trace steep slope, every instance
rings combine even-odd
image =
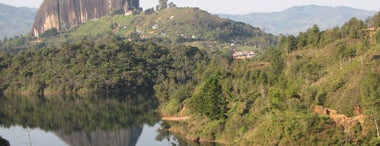
[[[279,12],[265,13],[254,13],[242,15],[225,15],[221,14],[220,17],[228,18],[237,21],[245,22],[252,25],[257,27],[264,28],[267,32],[275,34],[297,34],[306,30],[316,24],[322,29],[332,28],[336,26],[341,26],[352,17],[355,17],[362,20],[367,18],[377,13],[373,11],[368,11],[362,10],[346,7],[331,7],[312,5],[306,6],[300,6],[292,7],[283,11]]]
[[[42,4],[38,11],[33,27],[32,33],[34,36],[38,36],[44,32],[50,29],[54,28],[60,31],[66,31],[69,29],[89,20],[93,20],[115,12],[120,11],[124,12],[139,8],[139,0],[80,0],[76,1],[66,0],[61,1],[51,0],[45,0]]]
[[[165,84],[157,85],[159,100],[168,100],[168,102],[160,104],[162,110],[172,116],[190,116],[191,118],[185,121],[171,123],[171,131],[183,136],[191,140],[204,141],[216,141],[233,145],[380,145],[380,132],[379,128],[380,108],[380,21],[380,13],[366,22],[375,23],[374,28],[368,29],[366,23],[355,18],[345,23],[342,27],[321,31],[316,27],[311,28],[296,37],[292,35],[281,37],[277,47],[270,48],[256,60],[236,61],[229,63],[226,59],[212,58],[209,65],[200,76],[202,81],[195,85],[189,86],[178,84],[166,85],[169,90],[177,89],[174,95],[164,91]],[[184,95],[180,92],[189,93]]]
[[[30,32],[35,16],[37,10],[32,8],[20,7],[15,7],[3,4],[0,4],[0,38],[17,36],[23,34]]]

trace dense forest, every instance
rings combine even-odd
[[[3,94],[35,94],[39,95],[122,92],[127,93],[152,91],[158,101],[160,113],[164,116],[190,116],[189,120],[169,123],[169,127],[172,132],[192,140],[213,141],[230,144],[257,145],[380,145],[379,121],[380,115],[380,70],[379,66],[380,52],[380,13],[364,22],[353,18],[341,27],[321,31],[317,25],[296,36],[281,36],[276,46],[269,47],[259,56],[253,59],[241,60],[233,59],[230,48],[223,48],[206,50],[174,43],[157,44],[147,40],[134,40],[116,36],[94,39],[87,38],[75,41],[65,41],[54,45],[34,43],[38,46],[16,54],[1,52],[0,57],[0,89]]]
[[[56,48],[44,48],[36,50],[25,51],[18,54],[1,53],[0,58],[1,89],[6,93],[29,93],[42,95],[52,93],[78,93],[113,92],[127,92],[139,90],[153,90],[153,84],[164,82],[165,78],[173,78],[178,82],[182,82],[191,78],[196,71],[197,65],[201,65],[207,62],[207,55],[202,51],[194,47],[178,46],[164,47],[148,42],[136,43],[110,38],[111,39],[93,40],[81,40],[77,42],[67,42]]]

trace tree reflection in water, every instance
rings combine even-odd
[[[142,131],[144,124],[152,126],[159,121],[159,116],[156,111],[158,104],[157,100],[150,93],[145,94],[121,95],[114,94],[112,95],[97,95],[75,96],[51,96],[47,97],[29,96],[14,96],[0,97],[0,125],[4,127],[19,125],[23,127],[38,128],[48,131],[55,131],[54,133],[67,143],[71,145],[135,145]]]
[[[10,146],[9,142],[5,139],[0,136],[0,146]]]

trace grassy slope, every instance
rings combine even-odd
[[[93,36],[100,35],[106,33],[112,32],[113,30],[111,26],[112,24],[116,23],[120,25],[125,25],[129,23],[135,16],[133,15],[126,15],[128,16],[122,15],[115,15],[111,16],[107,16],[96,20],[90,21],[87,22],[81,25],[77,28],[69,33],[70,35],[75,36],[82,36],[89,35]]]
[[[59,38],[80,38],[84,36],[98,36],[104,34],[115,34],[127,37],[131,37],[131,34],[137,34],[144,39],[159,38],[167,42],[177,43],[196,42],[200,43],[192,43],[192,45],[209,44],[217,40],[219,44],[229,45],[231,42],[236,41],[241,44],[238,47],[257,49],[265,48],[276,41],[275,37],[265,33],[259,29],[243,23],[235,22],[226,19],[222,19],[217,16],[195,8],[178,8],[174,9],[168,9],[157,11],[151,14],[123,15],[116,15],[108,16],[95,20],[86,22],[73,30],[62,34]]]
[[[217,16],[195,8],[177,8],[175,9],[167,9],[148,14],[143,13],[130,15],[112,15],[86,22],[71,30],[60,34],[52,33],[48,34],[44,37],[34,41],[28,41],[34,38],[28,37],[14,39],[9,43],[0,44],[0,50],[11,52],[19,52],[23,50],[27,50],[33,48],[40,48],[45,46],[56,47],[65,42],[71,42],[76,40],[104,38],[117,36],[121,38],[126,38],[134,41],[147,40],[157,43],[170,44],[181,44],[190,45],[209,50],[215,50],[224,48],[227,49],[235,48],[240,49],[261,50],[266,48],[271,45],[276,43],[277,37],[265,33],[259,29],[246,24],[225,19],[222,19]],[[235,46],[231,47],[232,42]]]

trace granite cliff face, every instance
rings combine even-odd
[[[37,37],[44,32],[50,29],[55,28],[59,31],[65,31],[80,24],[84,22],[102,17],[108,14],[111,14],[117,11],[127,12],[135,9],[139,8],[139,0],[44,0],[44,1],[38,11],[35,20],[32,31],[32,34]]]

